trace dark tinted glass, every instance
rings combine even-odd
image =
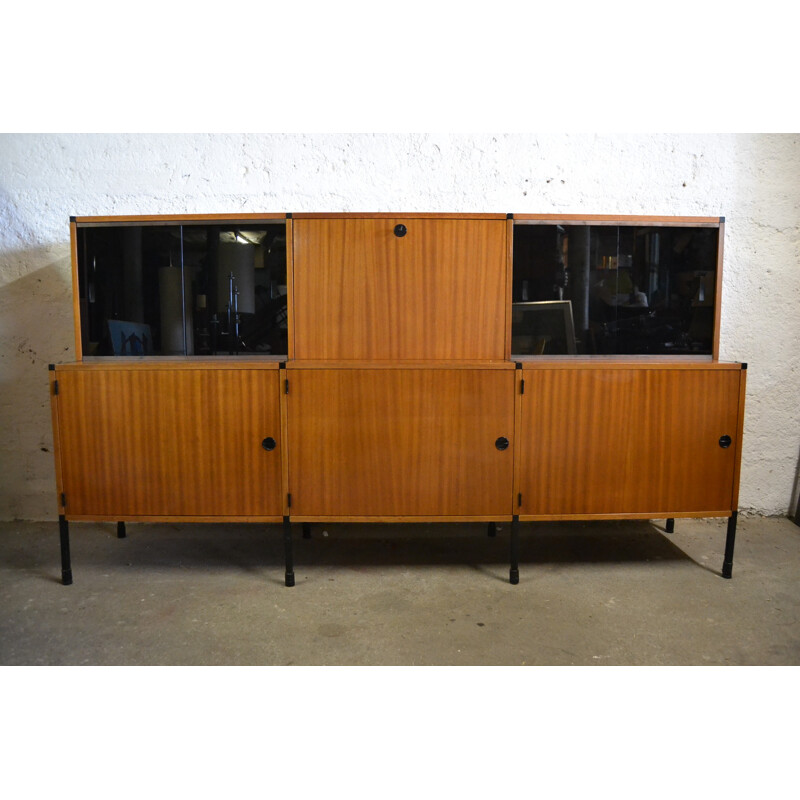
[[[83,227],[78,229],[79,286],[83,355],[227,355],[232,353],[285,355],[287,351],[286,240],[284,223],[234,225],[118,226]]]
[[[512,332],[512,354],[686,354],[711,355],[713,347],[718,232],[716,228],[641,226],[533,225],[517,224],[514,229]]]

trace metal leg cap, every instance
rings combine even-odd
[[[517,585],[519,582],[519,573],[518,569],[510,569],[510,583],[513,585]]]
[[[73,581],[71,570],[66,572],[62,572],[62,585],[72,585]]]
[[[732,565],[728,566],[729,565],[724,565],[722,571],[722,577],[728,579],[732,579]]]
[[[285,587],[293,587],[295,584],[295,577],[293,572],[291,573],[286,573],[285,580]]]

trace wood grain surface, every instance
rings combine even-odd
[[[485,516],[510,514],[513,482],[514,370],[369,370],[289,370],[290,383],[288,402],[289,483],[292,496],[291,517],[402,517]],[[500,436],[509,439],[509,449],[499,451],[494,444]]]
[[[279,370],[208,370],[118,369],[59,370],[58,417],[63,490],[67,496],[66,516],[111,516],[123,519],[150,517],[236,517],[280,515],[283,509],[281,483],[281,428],[279,406]],[[268,436],[277,442],[276,449],[266,452],[261,443]]]
[[[296,359],[394,359],[503,359],[505,354],[506,286],[506,221],[501,219],[408,219],[400,218],[295,219],[293,223],[293,259],[294,353]],[[405,224],[409,232],[401,238],[393,233],[396,224]]]
[[[741,369],[639,369],[609,368],[605,370],[576,368],[547,370],[523,370],[525,385],[518,442],[520,449],[519,490],[523,496],[518,514],[578,518],[582,515],[645,514],[655,518],[673,516],[673,512],[731,511],[733,507],[734,474],[738,448]],[[730,435],[734,443],[725,450],[718,445],[722,435]]]

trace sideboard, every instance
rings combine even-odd
[[[509,582],[518,583],[520,521],[665,518],[668,532],[680,516],[728,518],[722,576],[732,577],[747,364],[719,361],[724,220],[718,217],[644,217],[495,214],[303,214],[273,214],[71,218],[76,361],[49,368],[63,583],[72,583],[69,522],[115,521],[121,538],[127,521],[257,522],[282,524],[286,586],[294,585],[293,524],[322,522],[484,522],[492,536],[498,522],[509,523]]]

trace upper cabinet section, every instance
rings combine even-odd
[[[287,351],[287,272],[286,221],[282,219],[205,220],[157,219],[144,221],[79,221],[73,224],[73,255],[77,276],[80,351],[83,356],[176,355],[286,355]]]
[[[77,350],[82,356],[264,356],[282,360],[366,362],[457,361],[488,362],[516,358],[607,355],[718,358],[724,221],[711,217],[641,217],[412,213],[265,215],[222,215],[73,218],[71,228]]]
[[[298,216],[293,221],[293,315],[294,357],[300,359],[371,360],[500,360],[506,356],[507,300],[507,223],[504,215],[445,216]]]
[[[717,357],[723,225],[718,218],[632,219],[553,220],[517,218],[513,229],[512,355],[693,355]]]

